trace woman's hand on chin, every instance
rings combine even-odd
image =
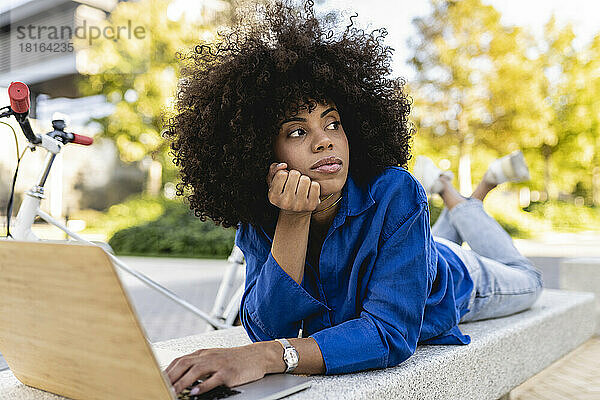
[[[164,371],[167,375],[177,394],[179,393],[199,379],[204,381],[193,387],[199,389],[197,394],[206,392],[220,385],[232,387],[244,384],[263,378],[266,372],[266,359],[258,350],[258,346],[244,346],[233,348],[224,348],[202,349],[175,359]]]
[[[320,197],[320,184],[312,180],[306,175],[301,174],[298,170],[286,170],[287,164],[283,163],[278,164],[274,163],[270,166],[267,177],[268,191],[268,198],[271,203],[280,209],[282,213],[298,216],[310,216],[321,202]]]

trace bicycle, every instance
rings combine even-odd
[[[38,147],[45,149],[47,153],[37,184],[27,191],[18,211],[12,232],[10,222],[14,184],[18,170],[18,165],[15,173],[7,217],[7,240],[38,241],[44,240],[34,234],[32,228],[35,218],[39,217],[48,223],[60,229],[76,241],[102,248],[111,259],[116,266],[140,280],[145,284],[209,323],[206,330],[225,329],[233,327],[239,312],[239,308],[244,288],[244,283],[231,295],[235,285],[235,278],[240,268],[246,268],[242,251],[235,244],[227,260],[229,264],[219,287],[212,310],[209,314],[201,310],[138,271],[128,266],[114,255],[112,248],[106,243],[88,241],[39,208],[41,201],[44,197],[44,187],[56,155],[60,153],[62,147],[70,143],[90,146],[93,142],[93,138],[65,131],[66,123],[64,116],[53,115],[52,125],[54,130],[42,135],[35,135],[28,120],[29,106],[29,90],[26,84],[19,82],[12,82],[8,89],[10,101],[10,106],[0,108],[0,118],[14,116],[28,141],[28,147],[32,152]],[[71,242],[68,240],[51,242]],[[228,303],[227,297],[231,297]]]

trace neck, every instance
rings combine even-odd
[[[329,227],[333,221],[341,205],[341,198],[342,194],[340,190],[340,192],[336,193],[325,201],[315,210],[315,214],[311,215],[311,226],[316,225],[317,228]],[[326,209],[334,203],[336,203],[332,208]],[[324,210],[326,211],[318,212],[320,210]]]

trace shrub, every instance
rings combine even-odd
[[[216,225],[211,221],[202,222],[191,213],[187,206],[179,201],[163,200],[164,212],[155,220],[120,230],[114,233],[108,242],[118,255],[169,256],[207,258],[227,258],[230,254],[234,244],[235,232],[234,228],[225,229]]]
[[[105,215],[94,215],[97,220],[92,226],[104,223],[111,228],[119,227],[108,242],[119,255],[167,256],[208,258],[228,258],[234,244],[235,228],[226,229],[216,225],[210,220],[203,222],[194,216],[185,204],[180,201],[137,196],[121,204],[112,206]],[[493,192],[486,198],[485,210],[514,238],[528,238],[550,230],[562,231],[597,230],[600,225],[600,209],[596,207],[578,206],[563,202],[532,203],[524,209],[518,207],[518,198],[507,193]],[[433,227],[443,208],[443,201],[437,196],[429,200],[430,214],[430,222]]]
[[[166,204],[171,201],[163,197],[157,197],[145,195],[136,195],[128,197],[123,203],[113,205],[103,212],[91,209],[77,210],[70,215],[70,219],[83,219],[86,223],[86,232],[100,232],[108,237],[115,233],[116,231],[154,220],[160,217],[165,211]]]
[[[518,238],[528,238],[532,236],[528,225],[523,220],[519,218],[518,214],[523,212],[516,208],[515,209],[508,213],[505,207],[500,212],[494,208],[490,209],[489,211],[486,206],[486,211],[493,217],[511,237]],[[444,207],[444,204],[441,198],[437,197],[429,199],[430,215],[430,225],[433,226],[439,217]]]
[[[433,226],[439,217],[443,209],[444,205],[443,201],[438,197],[439,198],[430,198],[429,200],[430,218],[430,225]]]
[[[539,219],[550,221],[553,229],[563,231],[597,230],[600,225],[600,208],[591,206],[580,206],[570,203],[562,201],[548,201],[544,202],[534,202],[524,209],[524,211]]]

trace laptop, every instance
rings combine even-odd
[[[173,359],[184,354],[168,350],[153,349],[111,260],[104,250],[95,246],[80,244],[4,241],[0,242],[0,350],[15,377],[26,385],[73,399],[155,399],[178,400],[167,376],[163,372]],[[240,392],[227,397],[234,400],[278,399],[309,387],[312,383],[310,377],[285,374],[270,374],[259,380],[231,389]]]

